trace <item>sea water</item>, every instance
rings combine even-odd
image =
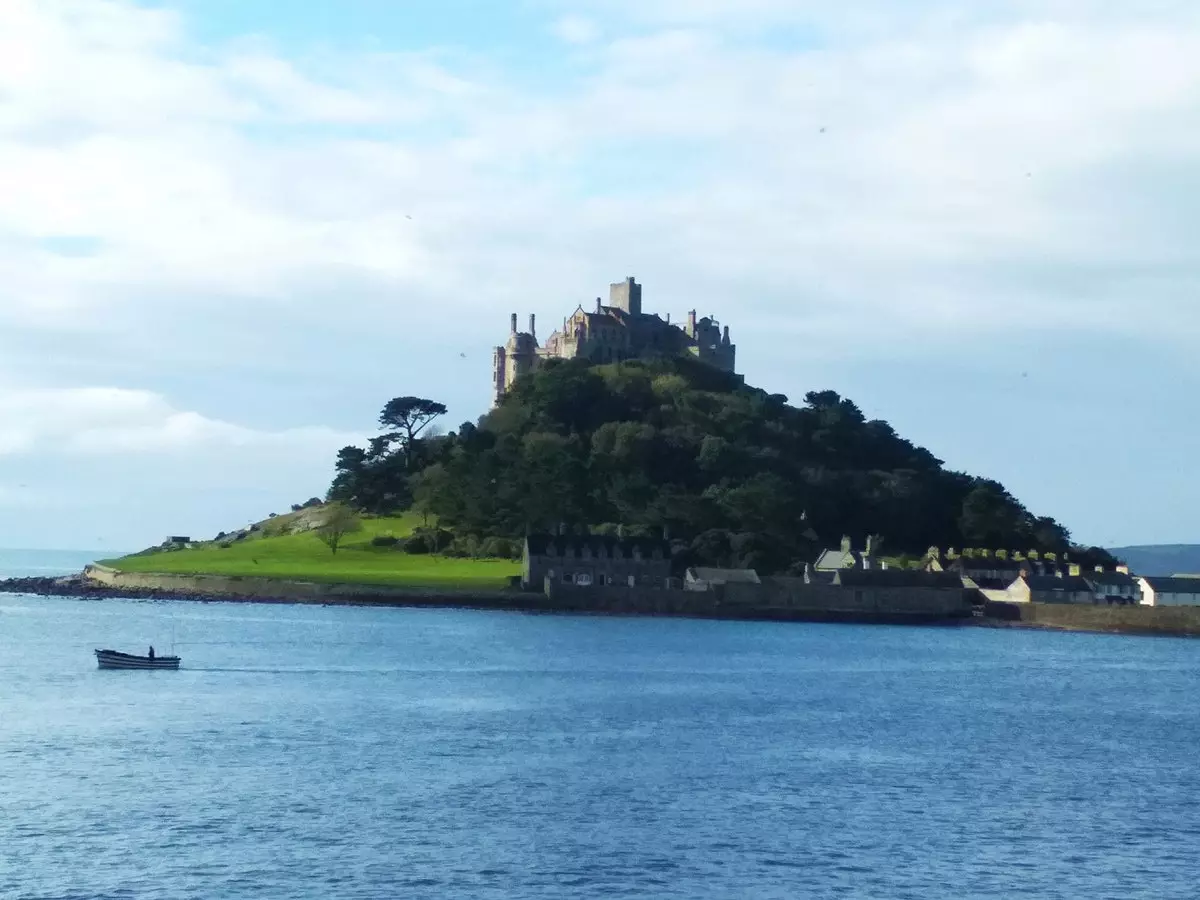
[[[1200,846],[1200,643],[1193,640],[964,628],[870,627],[422,610],[80,600],[0,595],[0,898],[723,898],[1189,898],[1197,896],[1196,846]],[[184,664],[179,672],[100,672],[92,649],[169,652],[172,641]]]

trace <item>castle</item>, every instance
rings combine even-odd
[[[518,315],[512,313],[510,335],[507,344],[494,348],[494,400],[497,404],[517,379],[549,359],[585,358],[598,364],[633,359],[687,355],[727,372],[735,372],[735,345],[731,344],[728,325],[723,328],[711,317],[698,318],[695,310],[690,312],[685,326],[673,325],[668,318],[642,312],[642,286],[629,276],[624,281],[610,285],[609,304],[596,297],[594,312],[587,312],[581,306],[540,346],[537,339],[535,315],[530,315],[528,332],[518,332]]]

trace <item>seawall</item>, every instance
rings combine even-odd
[[[728,619],[909,624],[960,623],[970,615],[958,592],[931,605],[926,599],[901,603],[897,599],[845,591],[828,593],[782,592],[773,595],[722,590],[701,592],[608,586],[585,587],[549,585],[545,592],[505,591],[462,591],[297,581],[260,577],[201,574],[131,573],[92,563],[82,575],[66,579],[19,579],[0,584],[0,590],[96,598],[114,597],[314,604],[496,609],[519,611],[674,616]]]
[[[1132,605],[1113,605],[1055,604],[988,601],[984,607],[985,620],[1054,629],[1100,632],[1200,636],[1200,607],[1156,607]]]

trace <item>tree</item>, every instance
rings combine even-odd
[[[411,396],[405,396],[391,399],[384,407],[379,418],[379,424],[394,431],[383,436],[389,440],[399,441],[407,463],[411,464],[415,441],[432,422],[447,412],[446,405],[428,399]]]
[[[364,512],[389,512],[410,505],[465,544],[490,538],[519,539],[524,533],[565,524],[575,527],[623,526],[627,533],[668,534],[694,564],[753,564],[766,575],[814,559],[818,541],[832,547],[842,534],[887,534],[890,556],[917,555],[927,547],[1031,547],[1062,552],[1070,549],[1068,532],[1052,519],[1037,518],[999,484],[948,469],[928,451],[902,438],[886,421],[868,419],[854,403],[833,391],[813,392],[798,406],[694,360],[668,358],[594,366],[584,359],[550,361],[519,379],[495,410],[442,436],[433,436],[443,405],[417,397],[398,397],[383,407],[380,434],[366,449],[345,448],[339,456],[334,488],[328,497]]]
[[[355,511],[350,507],[342,503],[331,503],[327,507],[321,523],[316,530],[317,537],[330,548],[331,552],[335,555],[344,537],[348,534],[361,530],[361,523]]]

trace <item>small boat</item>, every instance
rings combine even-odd
[[[97,649],[95,653],[99,669],[179,669],[181,658],[177,656],[138,656],[107,649],[103,650]]]

